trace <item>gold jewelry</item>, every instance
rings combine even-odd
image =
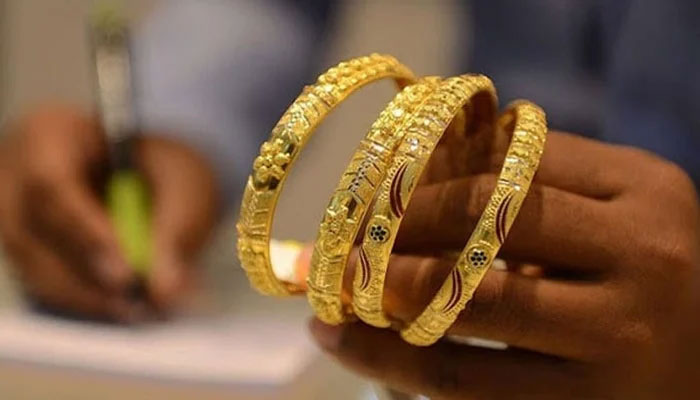
[[[498,121],[498,131],[512,131],[512,137],[496,187],[476,227],[459,257],[455,267],[427,308],[411,323],[401,331],[402,338],[412,344],[422,346],[431,345],[441,338],[456,319],[472,296],[494,259],[521,207],[536,171],[544,148],[547,129],[546,117],[542,109],[535,104],[525,101],[519,101],[510,105],[504,114]]]
[[[344,311],[341,299],[342,284],[346,263],[367,210],[377,191],[379,184],[383,179],[395,150],[403,138],[414,112],[433,91],[439,82],[439,78],[424,78],[417,83],[402,89],[381,113],[359,145],[330,200],[319,229],[311,261],[311,266],[307,282],[309,303],[319,319],[329,324],[338,324],[344,321]]]
[[[496,92],[492,83],[487,77],[480,75],[464,75],[445,80],[416,111],[405,139],[398,148],[379,191],[376,202],[373,208],[359,252],[353,288],[353,308],[358,317],[368,324],[379,327],[387,327],[391,324],[383,312],[382,301],[387,268],[392,248],[408,202],[425,167],[433,150],[447,129],[450,123],[462,110],[471,111],[472,116],[492,126],[498,109]],[[483,121],[483,115],[488,115],[488,121]]]
[[[261,147],[260,154],[255,160],[252,173],[248,180],[243,197],[237,229],[238,233],[237,249],[239,258],[252,286],[263,294],[282,296],[302,291],[298,286],[279,280],[274,273],[269,252],[271,227],[275,208],[289,169],[318,125],[332,109],[357,89],[371,82],[387,77],[394,78],[399,86],[403,87],[415,81],[413,73],[394,58],[387,55],[373,54],[341,63],[322,74],[314,85],[305,87],[302,93],[287,110],[273,129],[270,138]]]

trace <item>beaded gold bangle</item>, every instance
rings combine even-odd
[[[386,55],[373,54],[341,63],[322,74],[314,85],[305,87],[302,93],[291,105],[274,128],[269,139],[261,146],[260,155],[256,158],[244,192],[237,229],[238,233],[237,250],[240,261],[253,287],[263,294],[281,296],[289,295],[302,290],[293,284],[279,280],[275,275],[272,267],[269,248],[272,222],[276,205],[289,170],[319,123],[341,102],[360,87],[383,78],[394,78],[401,88],[415,81],[413,73],[393,57]]]
[[[382,183],[370,217],[359,253],[353,287],[353,308],[358,317],[368,324],[379,327],[389,327],[390,322],[383,312],[382,301],[387,268],[393,245],[406,208],[422,172],[426,166],[431,154],[451,122],[463,109],[471,107],[475,118],[489,119],[484,123],[493,124],[498,108],[495,88],[487,77],[479,75],[465,75],[445,80],[417,110],[406,137],[397,150],[385,179]]]
[[[402,338],[412,344],[422,346],[431,345],[441,338],[467,304],[492,263],[500,247],[504,242],[526,196],[538,166],[544,147],[547,129],[546,118],[542,109],[533,103],[521,100],[512,104],[498,121],[498,131],[512,131],[512,137],[496,187],[482,215],[451,273],[426,309],[411,323],[401,331]]]
[[[330,324],[338,324],[344,320],[344,311],[341,298],[343,276],[348,258],[367,211],[385,175],[392,156],[403,138],[414,112],[433,91],[439,82],[439,78],[424,78],[417,83],[402,89],[381,113],[359,145],[330,200],[319,229],[311,261],[311,268],[307,282],[309,303],[319,319]]]

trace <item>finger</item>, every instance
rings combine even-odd
[[[598,286],[534,278],[511,272],[490,269],[479,284],[473,296],[450,330],[450,334],[461,336],[473,336],[507,343],[512,346],[566,358],[589,361],[611,356],[610,348],[617,344],[602,339],[610,336],[605,330],[614,328],[610,325],[619,311],[617,305],[609,304],[611,294],[609,289]],[[434,257],[391,255],[387,274],[383,302],[383,311],[393,320],[403,325],[416,319],[432,300],[454,266],[455,260]],[[350,304],[355,264],[353,263],[345,276],[343,300]],[[606,316],[595,314],[602,309],[606,309]],[[624,317],[619,314],[618,323]]]
[[[584,283],[565,282],[531,277],[506,271],[489,270],[471,299],[448,333],[460,336],[473,336],[505,342],[512,346],[579,361],[593,361],[610,360],[627,350],[625,340],[635,335],[636,328],[624,322],[629,319],[621,304],[615,304],[610,300],[615,296],[614,288]],[[610,335],[611,330],[619,329],[618,335]],[[599,310],[606,310],[602,316]],[[392,287],[392,291],[401,289]]]
[[[634,178],[634,171],[629,170],[631,153],[623,148],[573,134],[551,131],[547,135],[546,143],[535,179],[539,183],[583,196],[604,200],[609,200],[620,194],[629,184],[630,180]],[[502,142],[493,149],[491,163],[491,172],[498,172],[503,163],[508,142]]]
[[[30,116],[18,122],[10,132],[10,139],[14,140],[22,156],[16,159],[20,170],[24,169],[30,178],[35,175],[40,177],[47,174],[95,183],[104,178],[108,170],[107,142],[101,128],[94,119],[86,117],[70,108],[55,106],[46,106]]]
[[[503,246],[502,253],[504,257],[540,264],[578,269],[601,270],[612,265],[619,257],[613,246],[616,226],[612,224],[609,208],[602,202],[550,187],[536,184],[531,187]],[[415,252],[423,249],[459,251],[465,244],[485,209],[496,183],[496,175],[485,174],[451,180],[447,182],[417,187],[411,200],[397,237],[396,246],[397,251]]]
[[[456,115],[431,155],[429,162],[421,179],[421,184],[441,182],[459,176],[488,172],[491,161],[492,148],[497,145],[498,140],[508,139],[503,135],[494,135],[493,131],[495,123],[494,119],[497,111],[488,97],[483,94],[476,96],[473,102]]]
[[[142,313],[138,305],[130,303],[119,295],[87,282],[77,273],[76,269],[68,266],[43,242],[39,240],[27,230],[19,210],[21,206],[18,178],[3,162],[8,160],[3,157],[0,161],[0,179],[3,183],[3,187],[0,191],[0,231],[3,241],[3,247],[27,293],[37,302],[52,309],[59,309],[70,314],[124,322],[132,322],[141,318]]]
[[[471,135],[451,135],[443,139],[433,151],[425,170],[422,175],[420,181],[421,185],[446,181],[458,177],[489,172],[492,168],[492,161],[491,150],[493,133],[481,130]]]
[[[124,291],[133,279],[133,274],[123,256],[115,233],[109,218],[95,193],[82,182],[48,174],[40,177],[35,175],[25,186],[23,193],[24,205],[22,209],[29,227],[38,238],[54,248],[61,257],[87,280],[106,288],[114,292]]]
[[[88,173],[103,172],[107,164],[107,145],[104,133],[94,118],[87,117],[74,109],[61,106],[45,106],[26,118],[20,120],[10,128],[10,138],[16,141],[23,154],[18,161],[23,163],[25,167],[51,171],[58,174],[67,173],[75,174],[82,173],[89,169]]]
[[[84,278],[116,291],[123,289],[131,278],[129,270],[122,258],[110,223],[93,188],[96,180],[105,172],[106,160],[106,150],[103,136],[93,121],[78,114],[73,110],[56,107],[46,107],[18,124],[14,138],[16,147],[23,154],[15,160],[17,164],[14,174],[20,181],[21,200],[14,211],[23,213],[30,228],[38,238],[49,244],[73,267],[78,269]]]
[[[41,213],[46,211],[55,212],[64,203],[52,201],[56,193],[68,193],[61,199],[81,210],[82,192],[74,195],[73,187],[86,188],[74,182],[90,179],[94,176],[83,176],[84,171],[97,172],[104,155],[104,143],[91,122],[70,110],[53,108],[48,108],[27,119],[14,127],[14,132],[0,148],[0,179],[3,183],[0,193],[0,232],[5,250],[30,296],[42,305],[68,313],[95,318],[130,322],[136,314],[140,314],[138,305],[131,304],[105,284],[95,285],[95,280],[100,280],[99,271],[90,271],[93,264],[87,263],[97,252],[88,240],[74,247],[57,246],[55,241],[37,236],[25,219],[26,214],[41,221]],[[72,227],[79,232],[83,225],[91,226],[78,213],[66,223],[50,221],[64,227]],[[36,197],[26,195],[36,189],[47,197]],[[101,281],[109,283],[110,271],[106,270]],[[87,203],[94,205],[94,193],[89,193]],[[61,237],[63,233],[57,232],[52,238]],[[58,241],[70,242],[70,238],[62,238]],[[39,212],[34,214],[30,207],[35,207]],[[67,262],[69,257],[76,262]]]
[[[95,319],[127,323],[137,322],[144,318],[146,312],[142,305],[130,301],[122,294],[114,293],[88,283],[69,266],[43,242],[36,239],[19,224],[11,221],[5,222],[3,232],[4,248],[18,271],[18,275],[27,293],[32,299],[46,308],[59,311],[64,315],[73,315]]]
[[[585,398],[593,398],[597,387],[589,371],[579,364],[536,354],[510,350],[504,351],[486,349],[443,342],[427,348],[411,346],[402,341],[396,333],[368,327],[362,324],[328,326],[314,319],[309,326],[313,336],[322,348],[352,370],[360,374],[383,382],[389,386],[407,392],[424,394],[432,398],[448,399],[483,398],[567,398],[572,392]]]
[[[554,131],[550,131],[547,136],[545,147],[535,180],[540,183],[584,196],[606,200],[613,198],[639,179],[640,172],[629,169],[634,163],[635,151],[623,146],[612,145],[577,135]],[[513,131],[512,121],[502,117],[493,129],[471,130],[464,134],[455,133],[460,129],[449,129],[431,156],[428,167],[421,180],[422,183],[442,182],[449,179],[488,172],[495,173],[499,172],[503,164]],[[459,121],[453,123],[465,123]]]
[[[149,283],[150,293],[156,305],[165,311],[171,309],[185,298],[185,293],[192,287],[195,271],[191,266],[194,257],[207,238],[215,222],[217,210],[217,197],[213,176],[203,160],[183,146],[175,142],[159,139],[144,139],[139,148],[139,164],[152,188],[154,244],[154,258]]]

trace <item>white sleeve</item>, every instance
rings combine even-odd
[[[278,115],[266,115],[263,106],[267,100],[275,101],[280,95],[280,88],[300,89],[311,54],[311,32],[304,18],[282,2],[262,1],[169,0],[162,3],[134,34],[134,72],[136,83],[136,103],[143,132],[168,136],[190,144],[206,155],[214,167],[226,200],[232,200],[241,190],[260,142],[264,140]],[[266,114],[276,114],[280,111],[272,106]]]

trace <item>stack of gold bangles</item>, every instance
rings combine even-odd
[[[238,255],[253,287],[263,294],[281,296],[303,292],[303,287],[279,280],[274,271],[270,252],[272,219],[277,201],[291,166],[317,126],[332,109],[357,89],[382,78],[393,78],[402,89],[381,113],[359,145],[334,192],[321,222],[314,247],[306,289],[309,302],[318,318],[329,324],[341,324],[351,313],[375,327],[388,327],[392,325],[382,306],[384,286],[389,260],[399,227],[411,197],[434,149],[451,124],[453,129],[460,129],[458,122],[469,119],[472,130],[488,129],[496,134],[511,134],[511,139],[496,187],[477,225],[448,277],[426,309],[412,322],[401,328],[401,337],[413,345],[429,345],[439,340],[464,308],[492,263],[510,228],[529,189],[543,150],[547,128],[544,112],[535,104],[522,100],[512,103],[499,117],[496,91],[491,81],[483,75],[465,75],[444,79],[436,77],[416,78],[411,71],[391,56],[373,54],[341,63],[322,74],[314,85],[307,86],[278,122],[256,159],[244,193],[238,226]],[[359,249],[353,285],[352,307],[345,306],[341,300],[343,276],[348,259],[363,225],[365,229]]]

